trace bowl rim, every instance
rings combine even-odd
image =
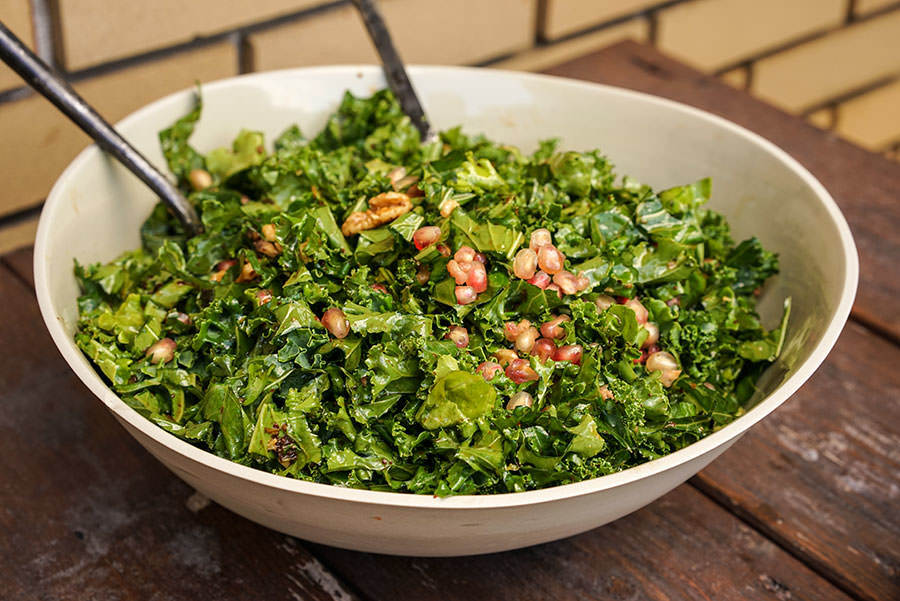
[[[839,242],[846,266],[840,299],[831,320],[809,357],[774,391],[745,414],[719,430],[675,452],[622,471],[579,482],[530,491],[481,495],[459,495],[441,498],[429,495],[350,488],[289,478],[236,463],[195,446],[165,431],[124,403],[87,363],[54,310],[50,292],[49,262],[45,260],[55,211],[62,205],[63,192],[68,182],[85,163],[102,157],[102,151],[94,144],[81,151],[57,179],[41,211],[34,251],[35,290],[42,316],[53,340],[63,357],[79,378],[107,407],[116,417],[166,449],[209,468],[252,484],[321,498],[379,506],[456,510],[494,509],[547,503],[586,495],[627,485],[647,477],[667,471],[694,460],[735,439],[782,404],[800,388],[825,359],[837,340],[848,318],[858,285],[859,266],[856,248],[850,228],[835,201],[820,182],[800,163],[767,139],[722,117],[685,104],[650,94],[613,86],[548,75],[472,67],[417,65],[408,68],[414,84],[417,77],[453,72],[469,77],[506,78],[572,90],[593,90],[674,110],[692,118],[708,122],[745,139],[775,157],[807,185],[822,204],[840,234]],[[205,91],[213,91],[239,83],[332,74],[340,76],[361,73],[377,77],[381,70],[380,65],[333,65],[295,68],[246,74],[202,84]],[[117,129],[126,130],[163,105],[182,101],[192,90],[186,89],[167,95],[136,110],[116,124]]]

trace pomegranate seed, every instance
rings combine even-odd
[[[590,280],[585,276],[579,273],[576,277],[576,287],[578,291],[584,291],[590,287]]]
[[[497,373],[503,371],[502,366],[498,363],[490,361],[480,363],[476,370],[482,375],[484,379],[488,381],[492,380]]]
[[[153,364],[164,363],[171,361],[174,357],[174,352],[176,348],[176,342],[170,338],[166,337],[161,339],[152,345],[147,349],[145,354]]]
[[[506,322],[504,325],[504,334],[507,340],[511,341],[515,341],[519,334],[531,326],[530,320],[524,319],[517,323],[513,322]]]
[[[457,303],[461,305],[466,305],[476,301],[477,293],[473,287],[469,286],[456,286],[455,293]]]
[[[474,289],[478,293],[484,292],[488,287],[488,277],[484,265],[476,261],[470,262],[471,268],[467,276],[466,283]]]
[[[262,236],[266,241],[273,242],[276,240],[276,229],[273,223],[267,223],[261,226],[261,232]]]
[[[560,315],[541,325],[540,330],[541,334],[546,338],[553,339],[565,338],[565,331],[560,324],[570,321],[570,317],[566,315]]]
[[[558,298],[562,298],[563,295],[558,285],[556,284],[551,283],[544,289],[549,291],[553,291],[557,293]]]
[[[427,265],[422,264],[418,267],[416,275],[416,281],[421,285],[427,284],[430,279],[431,272]]]
[[[679,307],[680,305],[680,299],[679,297],[675,297],[666,301],[666,305],[670,307],[678,305]]]
[[[613,297],[606,295],[601,295],[594,301],[599,311],[603,311],[611,306],[617,303]]]
[[[538,374],[532,369],[527,361],[523,359],[515,359],[509,363],[505,371],[506,376],[516,384],[521,384],[526,382],[538,380],[539,378]]]
[[[520,407],[532,407],[534,403],[532,395],[524,391],[520,391],[511,397],[506,406],[506,410],[512,411]]]
[[[388,290],[387,289],[383,284],[379,283],[376,283],[371,285],[371,289],[385,294],[389,294]]]
[[[474,249],[468,246],[463,246],[458,249],[454,255],[454,259],[458,262],[470,262],[474,260],[476,254]]]
[[[537,329],[533,327],[528,327],[519,333],[515,341],[515,346],[517,351],[525,353],[530,353],[540,335]]]
[[[255,294],[255,298],[258,306],[261,306],[273,300],[273,296],[270,290],[266,289],[260,289]]]
[[[624,305],[632,310],[635,314],[638,324],[643,324],[647,323],[649,315],[648,311],[637,298],[633,298],[626,301]]]
[[[557,273],[553,277],[553,283],[557,285],[562,292],[567,295],[571,294],[575,294],[578,290],[576,277],[568,271],[563,270]]]
[[[441,255],[446,258],[450,256],[451,252],[449,247],[442,243],[437,243],[436,248]]]
[[[349,333],[349,323],[343,311],[338,308],[330,308],[324,312],[321,321],[322,325],[335,337],[339,339],[345,338]]]
[[[469,336],[466,328],[459,326],[451,326],[446,336],[449,339],[453,341],[457,348],[466,348],[469,343]]]
[[[415,231],[412,239],[415,246],[419,251],[437,242],[441,235],[441,231],[439,227],[435,226],[424,226]]]
[[[656,344],[655,343],[659,340],[659,329],[657,324],[653,322],[647,322],[643,327],[648,331],[648,335],[642,345],[642,348],[646,348]]]
[[[513,269],[515,276],[521,279],[529,280],[534,277],[537,266],[537,254],[532,249],[520,249],[516,255],[514,260]]]
[[[540,248],[537,252],[538,260],[538,264],[541,270],[552,275],[560,272],[563,268],[565,257],[557,248],[551,245],[547,245]]]
[[[479,252],[474,255],[474,260],[482,264],[486,264],[486,256],[482,253]]]
[[[501,366],[504,367],[508,366],[512,361],[519,359],[518,354],[514,350],[510,349],[501,349],[496,351],[493,355]]]
[[[166,317],[172,317],[182,324],[189,326],[193,324],[192,318],[188,314],[181,312],[173,311]]]
[[[681,372],[673,355],[664,351],[657,351],[648,356],[645,367],[647,371],[652,373],[657,371],[661,373],[661,382],[665,387],[669,388],[679,376]]]
[[[541,247],[552,244],[552,238],[550,232],[544,228],[540,228],[531,233],[529,247],[533,251],[537,252]]]
[[[553,340],[546,338],[540,338],[535,343],[531,351],[533,355],[537,357],[542,364],[553,356],[557,348],[555,343]]]
[[[567,361],[580,366],[583,352],[582,345],[575,345],[565,345],[558,348],[555,352],[553,357],[554,361]]]
[[[461,264],[454,259],[451,259],[447,264],[447,270],[451,277],[453,277],[457,285],[461,285],[465,283],[468,276],[469,269],[464,270]]]
[[[546,289],[551,283],[551,279],[550,276],[542,271],[538,271],[533,277],[528,280],[528,284],[529,283],[538,287],[542,289]]]

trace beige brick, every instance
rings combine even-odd
[[[838,114],[836,130],[839,135],[862,146],[874,150],[879,150],[896,140],[900,140],[900,80],[899,80],[837,106]]]
[[[648,40],[649,24],[645,18],[636,18],[625,23],[607,28],[572,39],[527,51],[490,65],[491,68],[525,71],[540,71],[605,47],[626,39],[632,39],[638,41]]]
[[[0,0],[0,20],[18,37],[29,47],[34,47],[34,37],[31,17],[30,0]],[[0,63],[0,91],[24,85],[16,73],[4,65]]]
[[[790,110],[797,111],[900,72],[900,10],[880,17],[864,21],[755,63],[751,90],[761,97]]]
[[[719,78],[730,86],[740,89],[746,89],[749,79],[749,66],[743,66],[729,70],[723,73],[719,74]]]
[[[56,0],[63,61],[68,69],[73,70],[167,46],[294,12],[323,3],[327,0]]]
[[[856,0],[854,7],[854,14],[858,16],[862,16],[893,5],[898,4],[897,0]]]
[[[37,204],[43,199],[62,170],[90,140],[44,99],[34,96],[23,100],[0,104],[0,129],[9,143],[0,146],[0,180],[3,184],[0,194],[0,215]],[[234,46],[222,43],[79,82],[75,88],[110,121],[114,122],[147,103],[174,91],[192,86],[195,80],[207,81],[235,74],[237,61]]]
[[[543,14],[541,34],[544,39],[552,40],[574,32],[589,28],[610,20],[660,4],[660,0],[547,0]]]
[[[664,51],[702,69],[717,69],[750,57],[800,37],[841,24],[845,18],[846,0],[699,0],[677,5],[661,11],[658,16],[658,46]]]
[[[807,121],[820,129],[829,130],[833,128],[835,123],[836,115],[834,108],[830,107],[828,107],[812,112],[806,116]]]
[[[17,249],[33,245],[37,228],[38,217],[36,216],[26,220],[2,227],[0,227],[0,255],[4,254]]]
[[[408,0],[386,0],[381,3],[381,8],[404,60],[414,63],[466,64],[486,60],[532,46],[536,14],[535,0]],[[298,22],[250,35],[249,40],[255,70],[265,70],[307,65],[370,62],[379,62],[356,12],[349,5],[312,16]]]

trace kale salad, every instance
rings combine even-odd
[[[790,303],[778,328],[766,331],[753,307],[762,284],[778,270],[777,258],[754,238],[735,243],[723,216],[703,207],[711,195],[709,179],[659,192],[615,172],[602,153],[561,151],[551,139],[531,153],[453,128],[425,144],[388,90],[364,99],[347,94],[320,134],[308,139],[296,125],[283,132],[268,152],[261,133],[242,130],[230,147],[202,154],[188,144],[203,103],[159,135],[169,167],[203,219],[204,233],[189,237],[165,207],[159,204],[141,228],[142,246],[109,263],[74,267],[82,290],[76,342],[124,402],[167,432],[234,462],[293,478],[347,487],[437,495],[517,492],[581,481],[628,468],[682,448],[740,417],[755,389],[755,380],[781,351]]]

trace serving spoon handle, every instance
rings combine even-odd
[[[373,43],[382,61],[385,76],[389,86],[404,112],[419,131],[423,141],[428,142],[436,138],[436,134],[431,127],[425,115],[423,108],[409,79],[403,62],[398,53],[385,23],[374,0],[352,0],[362,19]]]
[[[29,49],[0,21],[0,59],[8,65],[30,86],[46,98],[96,142],[98,146],[114,157],[153,190],[172,211],[191,234],[201,231],[201,223],[195,210],[173,183],[130,144],[102,117],[63,79]]]

